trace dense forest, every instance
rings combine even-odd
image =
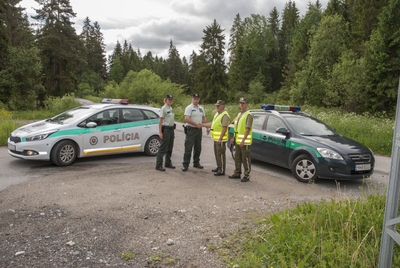
[[[400,0],[330,0],[324,9],[318,0],[310,3],[304,15],[300,16],[295,1],[288,1],[281,12],[275,8],[266,16],[258,14],[243,18],[238,14],[232,14],[233,22],[228,37],[216,20],[205,26],[199,52],[192,52],[189,59],[181,58],[171,39],[167,58],[155,56],[150,52],[144,55],[125,40],[117,43],[111,55],[106,57],[104,38],[99,24],[86,17],[80,34],[76,33],[73,20],[76,16],[68,0],[34,0],[40,5],[32,19],[37,22],[30,24],[24,9],[17,5],[21,0],[1,0],[0,5],[0,106],[12,110],[23,110],[38,109],[48,97],[65,95],[73,93],[77,96],[94,95],[128,98],[137,103],[150,103],[167,92],[178,96],[199,92],[204,103],[211,103],[218,99],[233,101],[243,94],[256,103],[267,101],[286,104],[321,106],[359,113],[368,112],[383,112],[393,114],[396,107],[400,68]]]

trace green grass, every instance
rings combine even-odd
[[[390,156],[392,151],[392,145],[394,130],[394,119],[387,118],[387,116],[383,114],[374,115],[368,114],[359,115],[352,113],[344,113],[338,110],[317,108],[313,107],[305,107],[304,111],[309,114],[323,121],[332,127],[341,134],[357,141],[369,147],[374,153]]]
[[[293,209],[289,209],[267,216],[258,222],[255,230],[244,229],[232,235],[229,239],[225,240],[219,252],[229,267],[266,267],[270,268],[287,267],[377,267],[379,254],[385,203],[385,197],[378,194],[363,197],[355,200],[351,199],[323,201],[318,203],[307,203],[300,205]],[[400,267],[400,247],[396,245],[394,251],[393,267]]]

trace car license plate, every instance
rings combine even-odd
[[[16,149],[15,145],[8,143],[8,149],[11,150],[15,151]]]
[[[361,164],[359,165],[355,165],[355,171],[361,171],[370,170],[371,168],[371,164]]]

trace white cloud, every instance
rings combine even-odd
[[[214,18],[224,31],[224,35],[228,38],[234,18],[239,13],[242,19],[252,14],[260,14],[267,17],[275,5],[280,14],[287,2],[280,0],[232,0],[228,1],[214,0],[174,0],[170,1],[164,0],[129,1],[123,0],[70,0],[70,4],[77,16],[74,20],[77,33],[81,32],[83,20],[87,17],[93,22],[98,21],[105,39],[106,48],[109,55],[115,47],[117,41],[123,44],[125,40],[132,45],[135,50],[140,49],[143,56],[150,50],[154,56],[167,57],[170,39],[177,48],[181,57],[185,56],[188,59],[193,50],[198,52],[203,36],[203,30],[214,22]],[[35,15],[35,11],[31,7],[38,8],[37,3],[33,0],[21,0],[20,5],[25,8],[28,16]],[[306,10],[309,0],[293,1],[303,15]],[[321,0],[321,5],[325,8],[328,0]]]

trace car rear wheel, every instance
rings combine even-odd
[[[51,152],[51,160],[55,165],[60,166],[66,166],[70,165],[75,161],[77,154],[76,148],[75,144],[71,141],[61,141],[54,146]]]
[[[304,154],[299,156],[292,162],[292,167],[291,169],[294,176],[297,180],[301,182],[308,183],[316,180],[317,178],[317,169],[315,164],[313,160],[307,155]]]
[[[150,155],[148,156],[153,156],[157,155],[157,154],[159,150],[160,145],[160,141],[159,137],[155,136],[153,136],[149,138],[150,139],[146,142],[145,149],[145,154]]]

